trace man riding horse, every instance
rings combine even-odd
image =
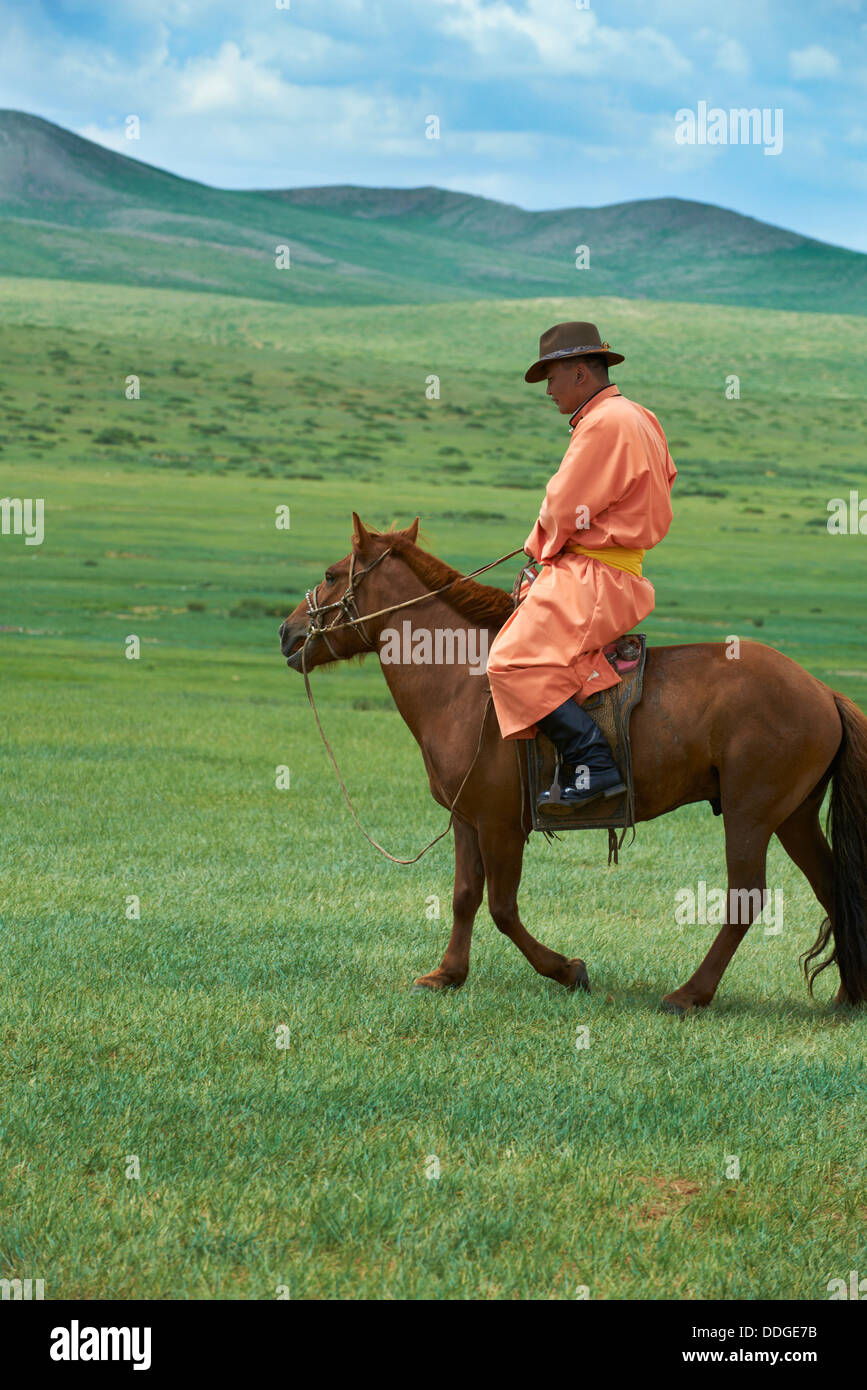
[[[654,590],[639,572],[643,553],[665,535],[671,522],[670,486],[676,474],[661,428],[652,413],[624,399],[607,378],[608,364],[620,361],[590,324],[559,325],[543,336],[529,379],[543,380],[562,413],[572,413],[573,435],[526,546],[543,571],[525,586],[517,609],[503,589],[474,582],[417,545],[418,519],[406,530],[369,531],[354,512],[352,547],[280,624],[281,650],[290,668],[304,672],[380,649],[396,615],[422,604],[427,630],[496,632],[489,663],[490,681],[504,739],[530,737],[538,726],[556,740],[570,773],[572,805],[617,786],[620,776],[579,701],[618,682],[603,649],[653,610]],[[743,641],[736,661],[722,642],[655,647],[648,651],[643,697],[632,714],[635,823],[649,821],[685,806],[709,803],[723,818],[728,889],[726,919],[700,965],[682,985],[664,997],[663,1007],[680,1015],[709,1005],[738,946],[766,900],[768,848],[773,835],[806,878],[826,916],[804,964],[810,983],[832,963],[839,968],[838,1006],[867,1003],[867,719],[854,703],[769,646]],[[455,849],[452,934],[440,965],[415,981],[418,989],[458,988],[467,979],[473,924],[485,891],[491,917],[540,974],[570,989],[590,987],[584,962],[551,949],[531,935],[520,916],[518,894],[529,831],[522,764],[489,721],[489,692],[466,666],[413,661],[381,664],[397,708],[420,747],[433,797],[449,811]],[[825,837],[818,817],[829,788],[831,839]]]
[[[547,393],[570,419],[571,438],[560,467],[548,484],[538,519],[525,544],[525,551],[543,570],[522,585],[519,604],[495,636],[486,668],[503,739],[531,738],[539,728],[557,748],[562,760],[559,801],[553,787],[539,796],[538,807],[550,814],[565,814],[600,797],[621,794],[625,788],[606,739],[578,702],[619,682],[620,678],[601,650],[645,618],[654,609],[655,589],[642,574],[643,555],[666,535],[672,520],[670,490],[677,473],[661,426],[652,412],[623,396],[609,378],[608,367],[625,359],[611,350],[592,323],[558,323],[540,337],[539,358],[524,375],[527,382],[548,381]]]

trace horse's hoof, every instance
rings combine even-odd
[[[410,993],[438,993],[448,990],[457,989],[462,981],[442,980],[430,976],[416,978]]]
[[[833,1001],[831,1006],[834,1013],[841,1013],[846,1014],[853,1013],[858,1007],[841,988],[838,992]]]
[[[696,1004],[690,999],[678,999],[677,994],[667,994],[661,1003],[660,1008],[663,1013],[673,1013],[677,1019],[685,1019],[686,1015],[695,1012]]]
[[[573,973],[571,981],[567,987],[572,992],[580,989],[588,993],[591,992],[589,977],[584,961],[579,958],[576,958],[568,963],[573,967]]]
[[[664,996],[660,1006],[661,1010],[679,1017],[684,1017],[704,1010],[710,1001],[703,1001],[696,999],[684,1002],[679,1000],[674,995]]]

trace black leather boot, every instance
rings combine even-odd
[[[537,809],[551,815],[567,815],[602,796],[610,797],[623,793],[626,788],[607,741],[591,717],[572,699],[568,699],[550,714],[537,721],[539,728],[555,746],[561,757],[560,784],[537,797]]]

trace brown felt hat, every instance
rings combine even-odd
[[[624,356],[612,351],[607,342],[603,342],[595,325],[584,322],[571,322],[555,325],[540,336],[539,358],[524,375],[527,382],[537,382],[546,378],[548,364],[553,361],[578,357],[591,354],[605,356],[609,365],[624,361]]]

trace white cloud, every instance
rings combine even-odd
[[[647,26],[634,30],[616,29],[603,25],[591,10],[578,10],[572,0],[528,0],[527,9],[519,11],[504,0],[486,4],[482,0],[441,0],[443,7],[438,26],[442,34],[463,40],[483,62],[486,79],[518,72],[542,72],[549,76],[575,75],[590,78],[605,77],[622,82],[637,81],[657,86],[691,72],[692,64],[670,38]]]
[[[246,28],[240,42],[244,52],[256,61],[278,66],[283,76],[309,80],[339,77],[347,78],[357,72],[369,74],[370,55],[363,44],[347,42],[309,28],[302,28],[296,21],[289,24],[278,24],[259,29]],[[277,12],[278,16],[291,12]]]
[[[673,114],[654,118],[650,123],[644,158],[654,166],[666,172],[691,175],[703,172],[720,159],[722,152],[722,146],[691,144],[678,144],[675,138],[676,125]]]
[[[250,58],[244,56],[235,42],[224,42],[215,57],[201,57],[190,60],[179,76],[176,105],[179,114],[198,114],[237,111],[251,116],[270,111],[275,113],[283,104],[289,89],[278,74]]]
[[[127,142],[122,123],[90,122],[77,127],[78,133],[107,147],[184,176],[224,187],[290,187],[313,183],[343,182],[406,183],[405,169],[438,163],[443,144],[425,139],[424,115],[430,108],[417,101],[403,100],[356,85],[329,86],[286,82],[277,73],[242,54],[236,44],[224,44],[213,58],[191,60],[183,69],[167,68],[157,91],[152,89],[151,112],[142,114],[141,141]],[[376,168],[395,167],[392,178],[377,177]]]
[[[751,69],[750,59],[742,44],[736,39],[720,35],[718,30],[703,27],[695,36],[695,42],[705,48],[709,47],[713,51],[712,68],[731,76],[747,76]]]
[[[528,162],[550,156],[552,144],[567,144],[568,142],[553,141],[551,137],[538,133],[514,131],[477,131],[461,133],[457,138],[461,151],[503,164]]]
[[[811,45],[802,49],[789,52],[789,70],[793,79],[819,79],[831,77],[839,71],[839,62],[835,55],[819,45]]]
[[[742,45],[736,39],[726,38],[721,41],[717,50],[714,60],[714,68],[731,76],[747,76],[750,71],[750,61],[748,55]]]
[[[127,156],[136,157],[138,152],[136,145],[127,138],[123,129],[102,127],[94,123],[90,123],[82,126],[73,127],[75,133],[83,138]]]

